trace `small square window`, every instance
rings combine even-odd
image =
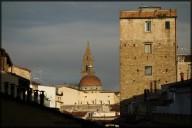
[[[170,23],[171,22],[167,21],[165,23],[165,29],[170,29]]]
[[[145,24],[145,31],[147,32],[151,32],[151,21],[146,21]]]
[[[145,66],[145,75],[152,75],[152,66]]]
[[[145,46],[145,53],[152,53],[152,44],[145,44],[144,48]]]

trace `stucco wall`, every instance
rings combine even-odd
[[[106,92],[96,93],[92,92],[94,93],[83,93],[81,96],[82,105],[83,104],[87,104],[87,102],[90,104],[101,104],[102,101],[102,104],[114,104],[119,102],[118,98],[117,97],[114,93],[106,93],[108,92],[104,93]]]
[[[63,93],[63,96],[57,96],[56,99],[57,103],[56,103],[58,108],[62,109],[66,109],[64,108],[60,107],[62,106],[73,105],[91,105],[110,104],[114,104],[119,103],[120,99],[116,96],[116,94],[112,92],[108,92],[92,91],[83,91],[67,87],[61,87],[59,88],[58,89],[58,93],[61,94]]]
[[[38,85],[38,90],[41,91],[45,91],[44,94],[46,98],[48,98],[47,104],[49,100],[49,106],[47,107],[56,107],[55,102],[56,98],[55,100],[56,94],[56,87],[46,86],[44,86]]]
[[[192,78],[191,74],[192,72],[191,70],[192,66],[192,62],[178,62],[177,69],[178,70],[177,75],[177,81],[181,81],[181,78],[180,73],[183,72],[184,74],[184,80],[186,80]]]
[[[12,73],[14,73],[20,76],[29,80],[31,79],[31,76],[30,71],[24,69],[20,67],[14,66],[11,67],[10,67],[9,66],[8,71],[11,72],[11,68],[12,68]]]
[[[67,87],[60,87],[59,89],[58,87],[58,92],[59,94],[63,93],[63,96],[61,96],[61,100],[63,103],[63,105],[73,105],[78,104],[79,98],[79,94],[78,90],[69,88]]]

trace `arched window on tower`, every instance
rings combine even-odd
[[[88,70],[88,65],[86,65],[86,73]]]

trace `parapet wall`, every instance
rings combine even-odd
[[[171,10],[162,10],[146,11],[139,11],[141,10],[137,11],[121,11],[120,14],[120,19],[123,19],[132,18],[130,19],[135,18],[165,18],[163,17],[168,18],[173,18],[175,17],[176,19],[177,15],[176,10],[175,10],[169,9]]]

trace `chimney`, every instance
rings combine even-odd
[[[182,72],[180,73],[181,81],[184,81],[184,73]]]

